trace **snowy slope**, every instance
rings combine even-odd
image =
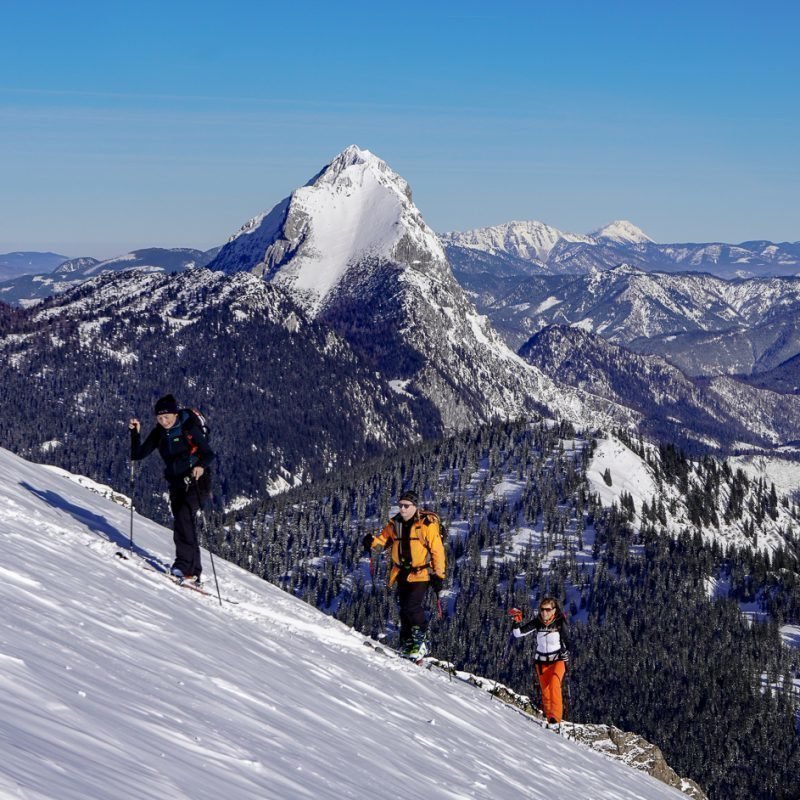
[[[592,491],[598,494],[603,505],[608,507],[615,503],[619,506],[622,493],[626,492],[633,497],[637,510],[641,509],[642,501],[650,502],[658,493],[658,488],[650,469],[644,461],[617,438],[610,436],[606,439],[598,439],[598,445],[587,471],[587,479]],[[607,469],[611,475],[612,481],[611,487],[602,478]]]
[[[123,562],[113,555],[127,541],[129,510],[67,479],[62,472],[27,463],[0,449],[0,537],[4,553],[0,570],[0,601],[7,610],[0,624],[0,797],[67,800],[171,798],[211,799],[390,798],[419,794],[429,798],[569,798],[663,800],[682,796],[676,790],[542,729],[524,715],[465,684],[372,651],[358,634],[242,570],[216,560],[223,595],[239,603],[220,606],[216,600],[173,585],[165,577],[144,568],[145,560],[167,559],[171,546],[169,531],[137,516],[134,523],[137,557]]]
[[[603,506],[620,505],[622,494],[626,493],[633,498],[635,509],[634,527],[640,528],[643,501],[649,504],[660,497],[673,511],[667,510],[666,530],[675,537],[685,530],[694,530],[687,510],[686,499],[675,486],[666,483],[658,484],[650,466],[616,437],[610,435],[605,439],[597,439],[598,445],[587,470],[587,477],[591,490],[598,495]],[[794,496],[800,489],[800,469],[788,467],[790,461],[765,457],[740,457],[730,458],[728,462],[733,471],[741,467],[754,478],[782,475],[784,480],[779,484],[779,496]],[[753,547],[753,543],[743,532],[745,518],[724,522],[724,504],[727,499],[727,489],[722,492],[718,510],[719,526],[708,525],[700,530],[705,541],[717,541],[723,546]],[[786,545],[785,531],[792,528],[793,520],[787,510],[779,506],[775,521],[767,517],[759,527],[758,548],[771,553]],[[689,484],[698,482],[696,465],[691,465]],[[607,469],[611,477],[611,487],[602,478]]]
[[[752,480],[764,479],[769,483],[774,483],[779,494],[788,496],[795,499],[800,498],[800,462],[791,459],[778,456],[748,455],[739,455],[727,459],[733,469],[741,468]],[[797,454],[797,448],[786,448],[787,455]]]

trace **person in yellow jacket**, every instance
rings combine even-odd
[[[427,621],[424,604],[429,585],[438,595],[444,584],[446,561],[441,535],[439,517],[435,513],[419,509],[419,497],[414,491],[405,491],[399,498],[399,512],[388,521],[378,536],[368,534],[364,537],[363,544],[366,551],[390,548],[392,566],[389,578],[389,586],[397,585],[400,620],[400,651],[410,658],[421,658],[428,653]]]

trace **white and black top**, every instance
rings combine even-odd
[[[562,612],[558,611],[551,622],[545,623],[538,615],[532,620],[517,628],[512,629],[515,639],[536,633],[536,649],[533,661],[547,663],[564,659],[564,654],[569,650],[568,627]]]

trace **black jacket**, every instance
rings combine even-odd
[[[189,410],[181,410],[175,425],[168,430],[159,425],[154,427],[142,443],[138,429],[131,429],[131,459],[136,460],[144,459],[157,448],[165,464],[164,476],[170,481],[177,481],[188,475],[193,467],[200,466],[207,469],[215,457],[195,416]]]

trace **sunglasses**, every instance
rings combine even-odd
[[[540,607],[540,611],[543,612],[554,612],[556,608],[552,607]]]
[[[404,509],[411,508],[415,506],[411,503],[399,503],[399,508]]]

